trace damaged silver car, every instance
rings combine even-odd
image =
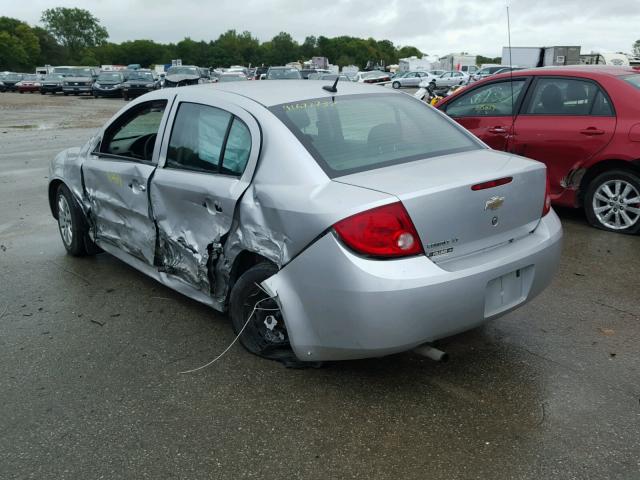
[[[492,150],[438,111],[403,93],[355,83],[339,83],[334,87],[306,81],[238,82],[159,90],[140,97],[123,108],[85,146],[61,152],[52,162],[48,197],[67,252],[80,256],[106,251],[171,288],[229,315],[242,344],[251,352],[269,358],[301,362],[363,358],[394,354],[476,327],[529,301],[549,284],[559,263],[562,232],[559,219],[550,207],[544,164]]]

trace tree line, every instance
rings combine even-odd
[[[262,42],[247,31],[228,30],[215,40],[207,41],[195,41],[188,37],[176,43],[160,43],[150,40],[134,40],[118,43],[108,42],[108,32],[90,12],[84,9],[59,7],[45,10],[41,17],[42,26],[31,26],[21,20],[0,16],[0,70],[31,71],[37,66],[73,64],[82,65],[125,64],[139,63],[144,67],[168,63],[173,59],[181,58],[184,64],[219,67],[234,65],[279,65],[298,60],[307,60],[314,56],[323,56],[339,66],[356,65],[362,68],[370,61],[377,63],[393,64],[403,57],[424,55],[417,48],[410,46],[396,46],[391,41],[342,36],[330,38],[323,36],[307,36],[301,44],[288,33],[282,31],[270,40]]]

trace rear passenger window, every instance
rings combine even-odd
[[[598,91],[598,92],[595,98],[594,103],[591,114],[597,116],[612,116],[614,115],[612,107],[608,99],[602,91]]]
[[[222,163],[222,173],[234,175],[241,175],[245,168],[250,154],[251,146],[251,136],[248,128],[239,118],[234,118],[228,137]]]
[[[595,83],[576,79],[552,78],[542,78],[537,81],[525,113],[536,115],[563,115],[567,116],[610,115],[614,114],[606,97]]]
[[[179,168],[203,172],[214,173],[219,172],[219,166],[225,139],[233,117],[230,113],[213,107],[190,103],[182,103],[177,112],[168,148],[166,166],[173,168]]]

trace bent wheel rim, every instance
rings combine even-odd
[[[282,315],[276,301],[270,298],[257,284],[247,297],[243,305],[243,316],[245,323],[253,311],[253,315],[250,321],[250,326],[255,335],[254,340],[258,341],[256,346],[260,352],[267,352],[270,348],[285,347],[289,345],[289,341],[288,336]]]
[[[608,228],[615,230],[622,230],[630,228],[637,224],[640,218],[640,194],[633,184],[625,180],[619,179],[614,179],[602,183],[597,189],[593,198],[592,206],[594,214],[600,223]]]
[[[72,226],[73,228],[71,213],[69,205],[63,194],[58,197],[58,223],[61,236],[63,241],[66,246],[70,246],[72,242],[73,238],[73,233]]]

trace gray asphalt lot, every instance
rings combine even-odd
[[[178,372],[202,365],[220,353],[234,338],[227,318],[156,283],[106,253],[92,258],[67,257],[48,206],[46,191],[49,159],[64,148],[83,144],[92,131],[124,104],[119,100],[0,93],[0,479],[290,479],[426,479],[639,479],[640,471],[640,239],[590,229],[580,211],[559,211],[566,233],[561,269],[552,286],[530,304],[484,327],[438,343],[452,358],[442,365],[409,353],[378,359],[330,364],[320,369],[292,370],[248,354],[236,345],[212,367],[186,376]]]

